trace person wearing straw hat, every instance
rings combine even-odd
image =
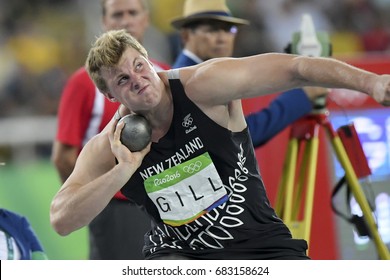
[[[145,49],[127,31],[107,31],[99,37],[92,46],[86,59],[86,69],[94,82],[104,96],[122,103],[118,112],[104,130],[88,142],[81,151],[73,171],[52,200],[50,211],[50,221],[55,231],[61,235],[67,235],[85,226],[106,207],[113,195],[119,190],[143,209],[153,219],[153,227],[145,237],[144,255],[146,259],[307,259],[307,241],[300,239],[294,239],[285,223],[277,216],[269,200],[259,171],[255,154],[243,113],[241,99],[251,98],[297,87],[312,86],[349,89],[366,93],[379,103],[390,107],[390,75],[380,75],[360,69],[335,59],[272,53],[240,58],[221,58],[206,61],[195,66],[157,72],[153,69]],[[151,142],[142,151],[132,152],[119,140],[125,122],[118,122],[122,117],[131,113],[140,114],[147,119],[152,128]]]
[[[219,57],[227,57],[232,55],[233,51],[235,35],[239,26],[249,24],[248,20],[233,17],[224,0],[186,0],[184,3],[183,16],[175,18],[171,21],[171,25],[175,28],[181,31],[181,37],[184,44],[184,48],[172,66],[172,68],[194,65],[206,60]]]
[[[183,10],[183,16],[172,19],[171,25],[180,31],[183,48],[173,64],[172,68],[177,68],[195,65],[209,59],[224,57],[232,57],[236,35],[240,26],[248,25],[249,21],[237,17],[233,17],[231,12],[227,6],[225,0],[185,0]],[[295,89],[283,93],[278,96],[265,108],[247,115],[246,119],[254,146],[258,147],[264,144],[293,122],[307,114],[313,109],[313,102],[316,98],[327,94],[327,90],[322,88],[308,88],[302,89]]]

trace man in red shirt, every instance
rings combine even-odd
[[[52,160],[63,182],[68,178],[72,171],[79,153],[86,142],[92,137],[101,131],[111,119],[120,103],[110,101],[99,92],[82,66],[69,79],[62,93],[58,114],[58,127],[56,139],[53,145]],[[133,204],[128,201],[119,191],[106,208],[89,225],[90,250],[89,259],[142,259],[143,236],[150,228],[150,219]],[[146,0],[102,0],[102,20],[104,31],[121,29],[125,29],[141,43],[149,23],[149,14]],[[152,60],[156,71],[170,69],[167,64]]]

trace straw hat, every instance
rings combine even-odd
[[[247,25],[250,23],[247,20],[233,17],[231,13],[224,0],[186,0],[184,4],[184,16],[175,18],[170,22],[175,28],[179,29],[183,26],[191,22],[206,19],[211,19],[231,23],[235,25]]]

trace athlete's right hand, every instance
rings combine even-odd
[[[131,152],[126,146],[121,143],[120,138],[121,133],[125,123],[123,122],[118,123],[119,120],[115,120],[111,125],[112,125],[109,135],[109,139],[112,153],[113,153],[119,163],[129,163],[133,168],[137,169],[141,165],[142,161],[146,154],[150,151],[151,143],[148,144],[143,150],[136,152]]]

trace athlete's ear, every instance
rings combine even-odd
[[[117,100],[113,97],[112,96],[109,92],[104,92],[103,94],[106,98],[112,102],[117,102]]]

